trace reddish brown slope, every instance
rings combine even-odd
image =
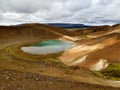
[[[120,35],[119,28],[120,30],[120,25],[115,25],[117,26],[105,27],[100,27],[102,28],[98,27],[98,29],[98,31],[94,33],[92,34],[88,34],[91,35],[96,35],[96,38],[87,39],[78,41],[78,44],[72,48],[69,49],[64,52],[61,58],[63,62],[64,63],[71,66],[77,66],[89,68],[93,67],[94,65],[99,66],[100,64],[101,68],[104,64],[105,65],[104,69],[107,65],[106,60],[108,63],[119,62],[120,62],[119,56],[120,54],[120,41],[119,43],[120,39]],[[100,30],[99,32],[99,29],[103,29],[104,30]],[[93,27],[96,28],[95,31],[96,29],[97,31],[97,27]],[[97,70],[97,69],[98,68],[94,69]],[[90,27],[89,29],[91,29]],[[107,31],[104,31],[105,30]]]

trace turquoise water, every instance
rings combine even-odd
[[[75,44],[71,42],[67,42],[58,40],[46,40],[44,41],[43,41],[36,43],[31,46],[27,47],[22,47],[21,50],[27,53],[32,54],[38,54],[36,55],[41,54],[49,54],[58,53],[63,51],[69,48]]]
[[[42,46],[55,45],[60,45],[65,44],[65,42],[58,40],[47,40],[43,41],[33,44],[33,46]]]

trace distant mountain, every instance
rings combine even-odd
[[[64,23],[47,23],[47,25],[54,26],[62,28],[86,28],[90,27],[90,26],[82,24],[76,24]]]

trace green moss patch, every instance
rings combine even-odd
[[[68,66],[67,66],[60,61],[62,60],[59,60],[59,58],[62,53],[63,52],[54,54],[39,55],[33,55],[25,53],[19,49],[23,46],[29,46],[29,44],[23,44],[25,45],[21,44],[23,45],[17,44],[19,45],[10,46],[6,48],[5,47],[5,52],[9,54],[14,58],[24,60],[30,61],[34,61],[44,63],[51,65],[54,65],[66,68],[68,68]]]
[[[115,80],[120,80],[120,63],[112,63],[114,64],[110,64],[110,66],[104,70],[97,72],[94,73],[97,74],[99,76],[110,79]]]

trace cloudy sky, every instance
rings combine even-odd
[[[26,23],[57,23],[79,23],[96,25],[107,24],[113,24],[120,23],[120,0],[0,0],[0,24],[7,24]]]

